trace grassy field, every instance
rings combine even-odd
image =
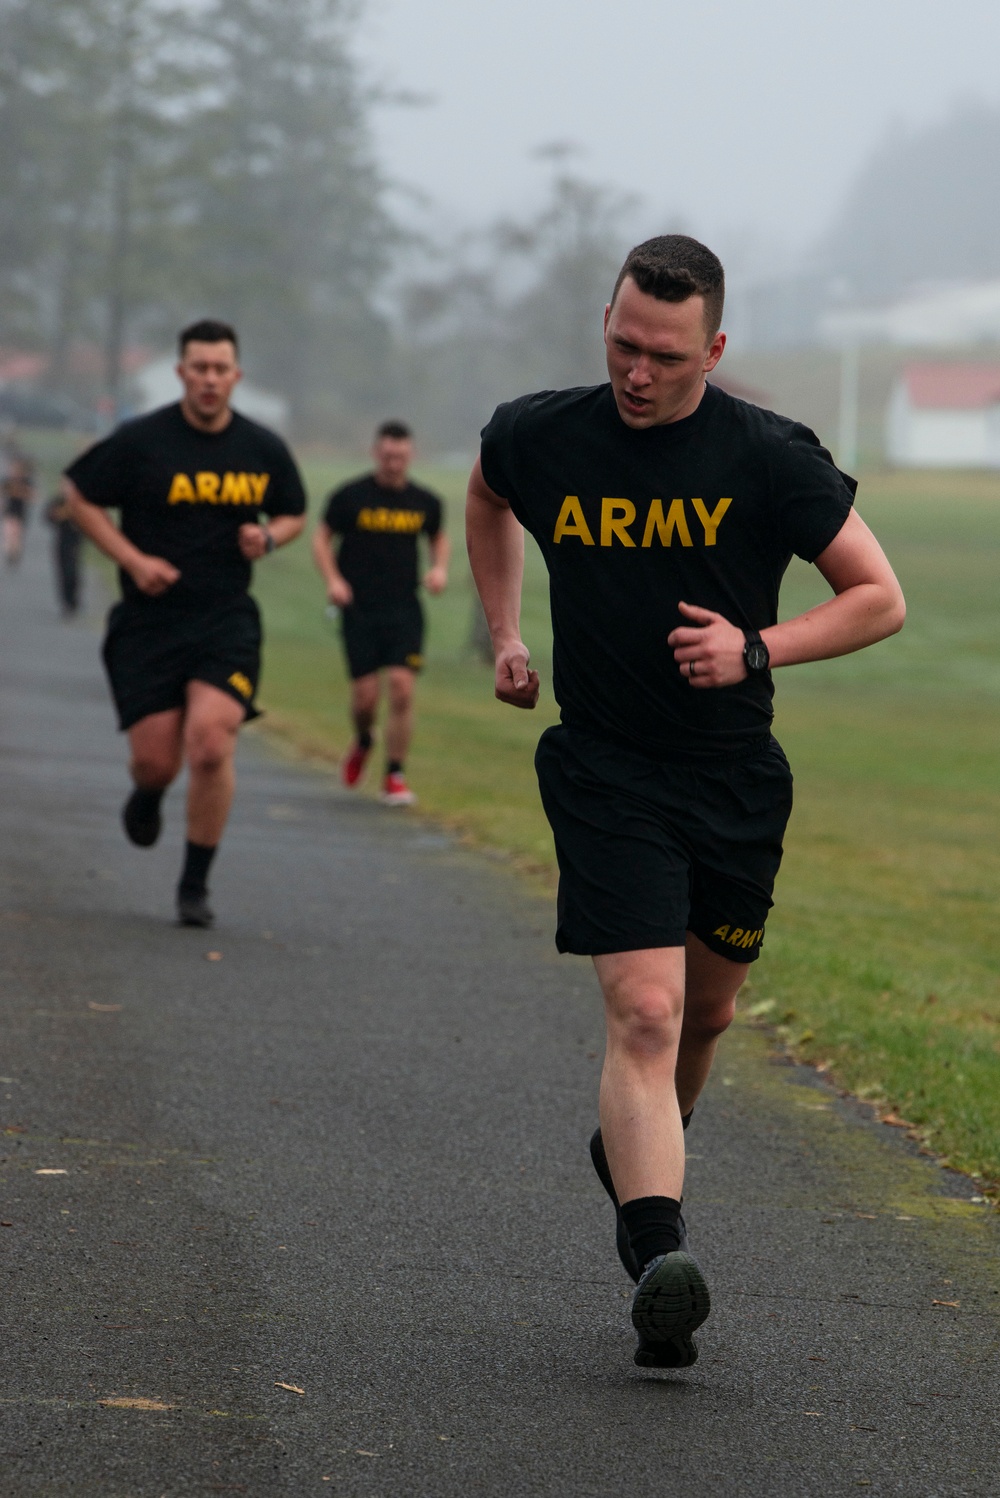
[[[944,475],[873,475],[861,484],[859,507],[885,544],[906,590],[910,615],[903,634],[859,656],[778,673],[776,729],[796,773],[796,806],[764,953],[745,992],[744,1011],[776,1025],[789,1047],[829,1069],[844,1086],[905,1118],[935,1152],[994,1181],[1000,1178],[1000,949],[996,937],[1000,881],[1000,641],[997,628],[997,578],[1000,574],[1000,477]],[[466,648],[473,597],[460,540],[463,473],[426,468],[418,475],[446,496],[457,550],[451,589],[429,604],[428,667],[420,682],[418,732],[408,767],[426,813],[484,845],[502,850],[550,890],[554,881],[551,840],[537,800],[531,755],[540,730],[556,716],[548,687],[550,639],[544,573],[536,553],[529,551],[523,627],[546,691],[534,715],[503,708],[492,699],[492,675]],[[347,741],[346,687],[338,641],[305,545],[298,544],[259,567],[257,591],[266,612],[263,731],[333,769]],[[783,612],[797,612],[823,593],[813,569],[795,563],[785,584]],[[358,466],[305,461],[314,514],[325,492]]]
[[[766,950],[744,995],[747,1011],[778,1026],[784,1040],[803,1056],[828,1068],[844,1086],[907,1119],[930,1148],[965,1169],[1000,1178],[1000,952],[995,928],[1000,869],[1000,784],[997,776],[1000,676],[996,599],[1000,560],[1000,480],[980,475],[877,476],[862,484],[860,510],[882,538],[908,593],[909,619],[903,634],[863,655],[778,673],[776,730],[796,772],[796,804]],[[473,594],[459,543],[452,586],[445,598],[429,601],[428,667],[419,686],[419,728],[408,768],[423,811],[479,842],[502,850],[550,886],[554,876],[551,840],[538,803],[531,761],[534,742],[556,712],[548,690],[536,714],[517,713],[493,701],[491,673],[466,648]],[[266,730],[332,768],[347,742],[346,690],[338,643],[304,545],[278,555],[260,570],[258,591],[267,617]],[[550,642],[544,572],[532,550],[525,587],[524,634],[547,686]],[[814,570],[795,563],[786,583],[783,611],[792,614],[823,594]],[[457,544],[464,474],[427,468],[419,475],[445,495]],[[313,506],[349,467],[306,463]]]

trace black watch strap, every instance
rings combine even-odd
[[[744,629],[745,642],[743,654],[744,663],[749,674],[764,674],[769,668],[770,660],[768,647],[763,640],[759,631],[752,629]]]

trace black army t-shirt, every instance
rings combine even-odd
[[[269,516],[304,513],[306,496],[295,462],[282,438],[236,412],[223,432],[207,433],[191,426],[176,403],[129,422],[92,447],[67,469],[67,475],[90,503],[120,510],[122,531],[142,552],[166,559],[179,569],[181,577],[167,592],[150,601],[125,572],[119,573],[125,601],[197,607],[247,592],[253,570],[238,549],[238,530],[243,523],[256,522],[261,512]]]
[[[342,537],[338,552],[338,566],[353,590],[355,607],[391,607],[414,597],[418,584],[418,538],[421,533],[434,538],[442,526],[442,503],[434,493],[409,482],[400,490],[380,486],[371,474],[340,487],[330,495],[323,519],[330,530]]]
[[[564,721],[627,743],[651,755],[734,752],[766,734],[772,717],[770,676],[754,676],[727,688],[696,690],[682,676],[666,640],[671,629],[687,622],[677,609],[680,600],[718,612],[738,627],[763,629],[776,622],[780,582],[793,553],[812,562],[838,534],[851,509],[856,482],[839,472],[810,429],[709,387],[694,414],[675,423],[634,431],[619,418],[610,385],[530,395],[499,407],[482,435],[482,468],[486,482],[537,540],[549,570],[554,643],[553,683]]]

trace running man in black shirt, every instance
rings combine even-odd
[[[380,696],[380,669],[387,670],[389,716],[386,727],[386,768],[381,799],[388,805],[410,805],[417,799],[405,780],[404,764],[412,735],[414,680],[423,663],[424,618],[418,595],[418,537],[427,535],[432,565],[422,580],[430,593],[439,595],[447,585],[450,545],[442,526],[442,503],[436,495],[408,480],[413,448],[411,431],[403,422],[387,421],[378,428],[374,445],[375,471],[333,491],[313,538],[314,557],[326,584],[329,603],[342,610],[342,633],[352,685],[351,710],[356,736],[342,764],[342,779],[348,787],[358,784],[373,745],[373,732]],[[343,537],[335,555],[333,542],[336,535]]]
[[[122,729],[128,732],[134,788],[122,811],[126,834],[136,846],[151,847],[160,835],[162,797],[186,761],[189,771],[186,857],[176,898],[181,924],[206,927],[214,920],[207,902],[207,875],[228,816],[234,788],[234,752],[239,725],[258,714],[253,704],[259,674],[261,633],[259,612],[248,592],[253,562],[295,538],[305,525],[305,494],[295,462],[282,439],[231,409],[229,400],[240,376],[236,333],[225,323],[204,320],[181,332],[178,371],[184,390],[180,402],[125,424],[70,465],[64,483],[73,518],[85,535],[118,564],[123,598],[110,612],[103,654]],[[104,512],[109,507],[120,511],[120,530]]]
[[[535,756],[543,802],[554,832],[560,875],[557,946],[592,956],[606,1003],[607,1047],[600,1093],[600,1126],[590,1143],[594,1165],[616,1208],[618,1252],[637,1286],[632,1305],[640,1366],[688,1366],[698,1356],[691,1334],[709,1313],[709,1291],[688,1249],[681,1209],[686,1125],[763,934],[791,802],[791,774],[771,731],[772,668],[854,652],[900,629],[906,611],[898,584],[875,538],[852,508],[855,488],[806,427],[735,399],[705,382],[723,354],[723,266],[708,249],[686,236],[669,235],[639,245],[627,258],[604,318],[609,385],[531,395],[499,407],[483,434],[481,455],[470,480],[467,520],[470,558],[496,651],[496,696],[517,707],[534,708],[540,687],[518,628],[524,527],[535,537],[549,569],[554,642],[553,679],[562,722],[544,733]],[[817,565],[834,597],[796,618],[777,624],[778,585],[793,553]]]

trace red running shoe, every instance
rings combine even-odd
[[[350,787],[356,786],[362,777],[367,759],[371,751],[372,745],[365,748],[355,741],[342,762],[341,769],[341,777],[344,784]]]
[[[416,803],[417,797],[408,786],[404,777],[400,772],[386,774],[381,798],[384,804],[399,806],[412,805]]]

